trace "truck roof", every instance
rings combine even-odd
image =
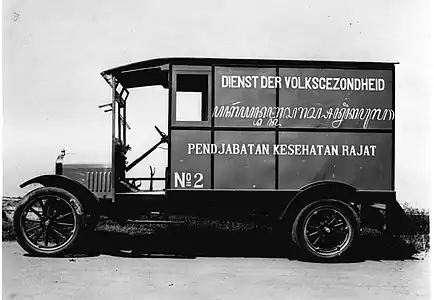
[[[216,65],[220,66],[257,67],[289,67],[312,68],[356,69],[392,69],[397,62],[379,62],[357,61],[332,61],[310,60],[294,60],[272,59],[242,58],[217,58],[195,57],[168,57],[164,58],[156,58],[128,64],[105,70],[101,74],[107,81],[112,74],[126,88],[130,88],[155,85],[160,85],[167,86],[167,71],[170,64],[195,66],[193,65],[209,66]]]

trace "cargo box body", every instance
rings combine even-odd
[[[170,190],[298,190],[312,183],[327,180],[344,182],[359,190],[382,191],[394,191],[394,68],[392,64],[374,68],[361,68],[330,64],[326,67],[318,67],[314,65],[289,67],[225,66],[200,67],[200,73],[209,85],[206,91],[198,89],[198,101],[186,104],[178,102],[178,97],[185,102],[184,89],[177,87],[177,77],[184,84],[190,74],[197,74],[191,66],[173,66],[172,77],[170,132]],[[194,120],[178,119],[177,112],[182,112],[182,105],[196,105],[200,102],[202,110],[199,118]]]
[[[282,212],[295,197],[305,190],[323,183],[341,183],[354,189],[356,195],[350,200],[368,207],[372,205],[386,209],[387,204],[391,207],[397,207],[394,182],[394,63],[313,62],[228,60],[212,60],[204,62],[199,60],[174,62],[168,67],[169,81],[169,151],[166,187],[171,209],[176,212],[204,215],[235,216],[253,215],[282,216]]]

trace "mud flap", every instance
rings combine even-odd
[[[410,219],[397,201],[392,201],[386,205],[386,233],[397,235],[402,234],[410,234],[416,232],[416,225]]]

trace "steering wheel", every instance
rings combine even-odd
[[[160,134],[162,142],[168,142],[168,136],[163,132],[156,126],[154,126],[158,133]]]

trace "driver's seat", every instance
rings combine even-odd
[[[119,182],[120,184],[118,185],[120,188],[121,189],[116,192],[140,192],[141,190],[134,185],[128,182],[129,181],[120,180]]]

